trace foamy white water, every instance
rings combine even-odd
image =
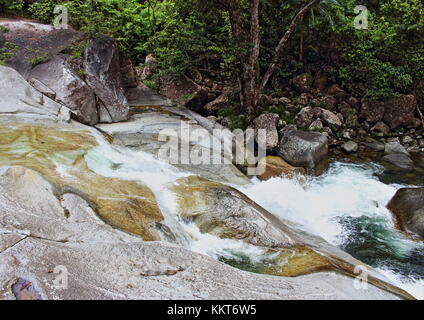
[[[244,193],[265,208],[281,218],[301,224],[308,231],[320,236],[334,244],[339,244],[340,237],[343,233],[343,228],[333,219],[344,216],[359,217],[365,215],[381,215],[388,216],[389,214],[385,206],[398,189],[394,186],[389,186],[380,182],[373,175],[377,167],[366,169],[360,166],[337,163],[324,175],[317,178],[309,178],[305,183],[301,183],[294,179],[276,178],[263,182],[256,180],[253,184],[239,189]]]

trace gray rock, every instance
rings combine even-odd
[[[411,144],[415,142],[416,142],[416,140],[410,136],[406,136],[402,139],[402,143],[405,144]]]
[[[278,144],[279,140],[277,128],[279,119],[279,115],[274,113],[264,113],[254,120],[253,122],[256,130],[266,130],[266,149],[271,150],[275,148]],[[256,139],[258,139],[257,134],[256,135]]]
[[[387,155],[400,153],[409,156],[409,154],[407,150],[401,145],[399,141],[394,141],[386,143],[385,148],[385,154]]]
[[[413,169],[415,168],[414,163],[409,156],[404,153],[392,153],[383,157],[383,160],[388,162],[400,168],[405,169]]]
[[[315,108],[308,106],[309,107],[302,108],[300,112],[296,115],[295,120],[296,125],[302,128],[308,128],[316,118],[319,118],[321,114],[321,109],[319,108]]]
[[[37,80],[53,91],[55,94],[55,100],[72,110],[72,114],[74,119],[85,124],[94,125],[99,122],[99,115],[97,109],[96,97],[93,91],[76,73],[69,65],[66,60],[68,58],[64,55],[56,56],[46,63],[37,66],[31,70],[29,77]]]
[[[88,84],[103,103],[105,108],[100,110],[100,119],[111,118],[113,122],[127,121],[129,114],[129,105],[125,95],[121,74],[120,58],[116,40],[106,37],[100,37],[91,41],[85,52],[85,64],[86,80]],[[106,117],[102,113],[107,113]]]
[[[0,104],[0,116],[12,119],[18,119],[32,121],[41,121],[45,120],[62,121],[69,121],[70,117],[69,109],[55,102],[35,89],[29,84],[25,80],[18,72],[11,68],[0,66],[0,95],[1,99]]]
[[[325,104],[326,105],[328,110],[334,110],[336,106],[337,102],[337,99],[333,96],[323,96],[325,97],[321,98],[321,102]]]
[[[56,94],[52,89],[48,87],[42,82],[37,79],[33,78],[28,79],[28,83],[38,91],[44,95],[48,97],[53,100],[57,99],[56,98]]]
[[[342,145],[342,149],[348,153],[354,153],[358,151],[359,147],[357,143],[353,141],[350,141]]]
[[[130,242],[113,241],[96,243],[87,243],[75,242],[61,243],[29,237],[0,255],[0,300],[16,300],[12,290],[17,274],[23,274],[33,284],[41,298],[47,300],[172,300],[184,299],[203,300],[209,299],[300,300],[306,299],[321,300],[339,299],[400,300],[398,296],[370,285],[368,290],[355,290],[352,279],[347,276],[330,272],[290,278],[254,274],[233,268],[206,256],[164,243],[154,243],[134,241]],[[65,266],[68,276],[68,290],[57,286],[54,281],[58,275],[52,272],[57,266]]]
[[[149,79],[156,73],[157,67],[157,61],[156,57],[152,54],[148,54],[145,59],[145,65],[143,71],[143,76],[142,74],[143,79]]]
[[[326,136],[320,133],[299,131],[288,131],[283,137],[279,145],[277,154],[280,156],[290,164],[294,166],[310,168],[311,169],[317,166],[328,154],[328,141]]]
[[[365,143],[366,146],[371,149],[378,152],[383,152],[385,149],[385,145],[386,144],[382,143],[376,141],[372,141],[374,142],[369,142]]]
[[[417,235],[423,239],[424,239],[424,188],[404,188],[399,190],[387,206],[395,215],[398,227],[403,231]]]
[[[321,113],[320,116],[326,124],[330,126],[341,127],[342,125],[342,121],[337,115],[330,111],[325,109],[320,108]]]
[[[321,120],[319,119],[315,120],[309,127],[309,130],[314,131],[319,131],[324,129],[324,126]]]
[[[374,132],[380,133],[384,136],[386,136],[390,134],[390,129],[384,122],[380,121],[379,120],[371,129],[371,131]]]

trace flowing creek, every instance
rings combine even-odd
[[[277,216],[302,226],[304,230],[321,237],[344,250],[356,258],[375,268],[399,286],[420,299],[424,299],[424,244],[413,241],[394,229],[391,213],[386,209],[387,203],[399,188],[406,186],[405,184],[385,184],[377,177],[385,170],[377,164],[358,164],[333,162],[327,172],[319,177],[309,177],[300,182],[296,179],[276,178],[263,182],[255,179],[251,185],[234,187]],[[156,160],[151,154],[122,147],[111,146],[98,132],[94,132],[100,146],[89,151],[85,157],[90,169],[103,176],[131,180],[140,180],[147,184],[155,194],[164,216],[177,215],[177,206],[175,196],[166,186],[179,178],[193,175]],[[220,239],[212,235],[200,233],[197,227],[193,224],[179,220],[179,225],[174,227],[184,230],[176,241],[194,251],[206,254],[238,268],[254,272],[260,272],[262,266],[273,263],[274,256],[261,249],[236,240]]]

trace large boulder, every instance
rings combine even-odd
[[[1,99],[0,104],[0,116],[16,119],[24,119],[34,121],[40,120],[69,121],[70,117],[69,109],[55,102],[32,87],[18,72],[11,68],[0,66],[0,95]]]
[[[385,124],[384,122],[380,121],[376,123],[371,129],[372,132],[376,132],[381,135],[384,136],[386,136],[390,134],[390,127]]]
[[[388,209],[395,215],[397,226],[403,231],[417,235],[423,239],[424,239],[424,188],[403,188],[397,192],[388,205]]]
[[[356,142],[352,141],[348,141],[342,145],[342,149],[346,152],[349,153],[353,153],[358,151],[359,147],[359,146]]]
[[[369,122],[372,123],[376,123],[383,120],[384,115],[385,111],[385,107],[383,102],[374,102],[363,99],[362,102],[361,112],[359,116],[360,119],[364,119]]]
[[[416,121],[415,113],[417,108],[417,98],[413,95],[402,95],[398,97],[389,100],[384,103],[385,107],[384,122],[389,125],[392,130],[397,128],[401,126],[406,126],[413,125]],[[420,121],[417,122],[420,123]]]
[[[327,137],[323,134],[315,132],[295,131],[288,131],[283,137],[279,145],[277,154],[293,166],[304,167],[310,169],[314,168],[323,160],[324,160],[328,153],[328,142]]]
[[[52,25],[43,24],[25,19],[0,19],[0,26],[7,28],[8,32],[4,34],[6,41],[10,42],[15,44],[17,49],[14,56],[9,60],[8,65],[18,71],[26,80],[33,66],[32,60],[36,57],[50,58],[65,50],[69,50],[73,43],[83,38],[83,33],[70,28],[64,29],[57,29]]]
[[[92,40],[87,48],[85,52],[85,65],[86,81],[104,105],[99,111],[100,122],[118,122],[128,120],[129,112],[129,105],[125,95],[124,85],[121,75],[120,55],[116,40],[104,36]]]
[[[407,154],[401,153],[394,153],[386,155],[382,159],[382,160],[396,166],[397,167],[403,169],[414,169],[415,167],[414,163],[411,158]]]
[[[266,150],[272,150],[278,145],[279,141],[278,131],[277,128],[279,120],[279,115],[274,113],[264,113],[255,119],[253,122],[256,130],[266,130]]]
[[[46,91],[40,87],[40,82],[54,92],[55,100],[72,110],[73,118],[85,124],[94,125],[98,123],[99,117],[95,95],[93,91],[78,75],[70,66],[67,61],[68,57],[64,55],[58,55],[46,63],[39,65],[32,69],[29,75],[30,82],[35,83],[35,87],[39,90]]]
[[[410,155],[409,153],[402,144],[398,141],[392,141],[385,144],[385,153],[386,155],[393,154],[397,154],[399,153],[404,154],[408,156]]]

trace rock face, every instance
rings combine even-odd
[[[399,300],[398,296],[371,285],[368,290],[356,290],[350,277],[334,273],[323,273],[291,278],[287,278],[256,274],[242,271],[220,263],[206,256],[164,243],[148,243],[137,240],[127,241],[92,242],[80,243],[73,242],[61,243],[29,237],[0,254],[0,300],[12,300],[16,299],[11,287],[17,282],[19,274],[24,274],[33,284],[39,296],[46,300],[108,300],[197,299],[214,299],[303,300],[373,299],[384,300],[388,299]],[[53,282],[58,275],[50,272],[57,266],[65,266],[69,274],[67,291],[55,286]]]
[[[401,96],[382,102],[373,102],[365,100],[362,101],[362,107],[360,117],[371,123],[376,123],[383,120],[392,130],[402,126],[414,125],[417,121],[415,114],[417,107],[417,98],[413,95],[401,95]]]
[[[283,176],[291,178],[301,174],[305,174],[305,169],[291,166],[280,157],[276,156],[268,156],[260,160],[259,165],[265,165],[266,170],[264,174],[260,175],[258,178],[261,180],[268,180],[275,177],[281,177]]]
[[[40,120],[69,121],[70,117],[69,109],[60,105],[42,94],[29,85],[25,80],[18,72],[11,68],[0,66],[0,95],[1,99],[0,104],[0,116],[13,119],[17,118],[35,121]]]
[[[278,155],[280,156],[289,163],[294,166],[303,167],[311,169],[315,168],[328,154],[328,141],[326,136],[320,133],[299,131],[288,131],[283,137],[278,148]]]
[[[397,128],[401,126],[405,126],[412,125],[415,119],[415,112],[417,108],[417,98],[413,95],[402,95],[397,98],[395,98],[385,102],[385,107],[384,122],[389,125],[392,130]]]
[[[403,231],[417,235],[424,240],[424,188],[403,188],[405,189],[400,189],[392,199],[388,205],[388,209],[394,214],[398,227]]]
[[[156,202],[155,196],[147,186],[139,182],[110,178],[99,175],[89,169],[86,157],[95,156],[93,149],[98,145],[96,139],[83,125],[69,124],[58,125],[45,123],[40,125],[21,123],[7,123],[0,126],[0,167],[21,166],[35,171],[48,178],[53,190],[60,195],[71,193],[77,194],[84,198],[96,211],[97,215],[104,221],[115,227],[139,236],[146,240],[160,240],[160,235],[152,224],[162,222],[164,218]],[[19,202],[22,198],[28,198],[28,189],[33,194],[41,193],[45,189],[37,191],[42,183],[34,183],[33,180],[42,181],[37,175],[24,172],[22,179],[16,179],[16,185],[10,184],[4,188],[12,192],[9,196]],[[37,205],[37,201],[41,201],[48,196],[41,194],[28,199],[35,202],[33,206],[28,208],[28,212],[34,212],[39,209],[41,213],[47,215],[47,207],[55,207],[50,204]],[[41,218],[39,223],[47,225],[44,233],[54,235],[55,231],[51,230],[54,224],[45,222]],[[24,223],[17,221],[16,225],[24,226]]]
[[[63,29],[55,29],[53,25],[48,25],[26,20],[1,19],[0,25],[6,27],[9,31],[5,33],[6,41],[14,43],[18,49],[15,56],[11,58],[8,65],[16,70],[27,80],[30,72],[33,67],[31,60],[34,56],[41,55],[51,58],[69,47],[73,42],[78,41],[83,37],[83,34],[71,28]]]
[[[39,65],[32,69],[29,75],[30,82],[36,79],[53,91],[56,101],[64,105],[72,110],[73,118],[85,124],[93,125],[98,123],[99,117],[97,109],[96,97],[93,91],[69,66],[66,60],[68,58],[64,55],[58,55],[46,63]]]
[[[338,116],[332,112],[328,110],[320,108],[321,114],[320,112],[320,117],[323,119],[326,124],[330,126],[341,127],[342,125],[342,123]]]
[[[266,130],[266,149],[271,150],[275,148],[278,144],[279,140],[277,127],[278,125],[279,118],[278,114],[272,113],[264,113],[254,120],[254,125],[256,130]]]
[[[127,120],[129,115],[129,105],[125,95],[124,87],[121,74],[120,56],[116,41],[114,39],[106,37],[100,37],[91,41],[85,52],[85,63],[86,81],[104,105],[104,108],[99,108],[99,114],[100,122],[118,122]]]

